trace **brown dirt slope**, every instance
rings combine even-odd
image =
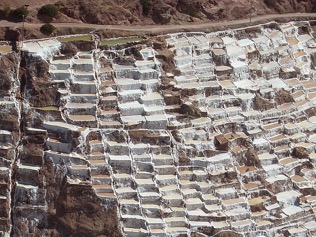
[[[49,0],[2,0],[0,3],[0,10],[5,6],[9,6],[12,8],[29,4],[30,11],[34,11],[29,17],[28,21],[37,21],[35,12],[42,5],[49,3],[58,5],[62,13],[57,21],[64,22],[74,19],[87,23],[98,24],[122,24],[126,25],[137,24],[179,24],[187,22],[216,21],[240,19],[249,17],[249,13],[252,12],[252,16],[280,13],[303,12],[315,12],[316,4],[315,0],[271,0],[268,2],[274,2],[273,6],[268,6],[262,1],[252,1],[252,9],[250,12],[251,6],[249,0],[87,0],[61,0],[57,2],[57,0],[47,1]]]
[[[8,6],[12,8],[19,7],[24,5],[27,4],[33,7],[38,6],[39,6],[50,3],[54,3],[58,1],[59,0],[40,0],[42,1],[36,0],[2,0],[4,1],[0,1],[0,7]]]
[[[249,16],[250,8],[248,0],[154,0],[119,0],[115,1],[111,0],[90,0],[91,4],[87,4],[87,2],[82,0],[62,0],[58,4],[63,13],[73,18],[82,20],[84,22],[97,24],[140,24],[145,23],[168,24],[179,24],[185,22],[198,22],[208,20],[228,20],[244,18]],[[253,1],[253,15],[260,15],[276,13],[303,12],[311,12],[315,4],[313,0],[298,1],[276,1],[275,6],[269,8],[263,1]]]

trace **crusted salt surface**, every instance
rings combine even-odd
[[[212,234],[226,230],[234,230],[246,236],[274,236],[278,233],[309,233],[314,234],[312,226],[315,216],[315,171],[314,166],[316,162],[314,133],[316,129],[313,104],[315,85],[315,67],[310,59],[315,40],[311,34],[302,30],[300,25],[310,26],[305,22],[259,26],[260,30],[252,31],[243,29],[209,33],[182,33],[165,36],[169,49],[174,52],[175,71],[164,72],[153,48],[142,45],[138,59],[124,55],[124,51],[113,51],[110,58],[108,51],[79,54],[68,60],[52,59],[50,69],[51,74],[64,83],[64,88],[60,88],[62,105],[58,112],[62,114],[57,122],[48,113],[42,127],[38,131],[32,128],[27,132],[40,133],[48,131],[45,156],[56,164],[66,164],[73,183],[79,184],[81,180],[90,183],[102,201],[117,200],[120,225],[125,236],[191,236],[194,232]],[[43,48],[55,48],[55,41],[25,43],[31,52],[37,52],[46,58],[46,52]],[[9,131],[1,130],[2,150],[10,149]],[[21,173],[37,172],[38,167],[20,164]],[[36,192],[37,186],[19,184],[19,190],[24,193],[26,189]],[[2,107],[8,109],[12,107],[12,101],[2,101]],[[105,58],[108,66],[102,69]],[[115,54],[120,56],[110,61]]]

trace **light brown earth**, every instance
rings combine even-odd
[[[54,4],[59,7],[61,14],[57,17],[56,22],[63,22],[67,21],[62,15],[67,16],[73,19],[87,23],[100,24],[130,25],[141,24],[182,24],[191,22],[235,20],[249,17],[250,13],[254,16],[300,12],[315,12],[315,6],[316,4],[314,0],[295,1],[282,1],[274,0],[272,5],[266,5],[264,0],[169,0],[142,0],[148,3],[146,9],[140,0],[89,0],[85,1],[81,0],[45,0],[41,1],[37,0],[2,0],[0,3],[0,10],[5,6],[9,6],[13,9],[28,4],[30,13],[26,20],[32,22],[38,21],[36,13],[40,6],[47,4]]]
[[[286,14],[274,14],[254,17],[250,23],[249,19],[242,19],[230,21],[216,22],[188,23],[177,25],[155,25],[154,27],[151,25],[128,25],[130,26],[122,25],[99,25],[84,23],[54,23],[54,25],[57,29],[56,35],[83,33],[87,33],[99,30],[104,32],[108,32],[110,37],[130,35],[154,35],[186,31],[213,31],[231,28],[245,27],[258,24],[266,23],[270,21],[275,21],[284,22],[292,20],[310,20],[316,24],[316,13],[288,13]],[[26,35],[25,38],[41,38],[46,36],[40,34],[39,29],[42,25],[42,23],[31,23],[25,22]],[[16,23],[3,20],[0,23],[0,39],[5,39],[5,31],[8,27],[11,29],[17,29],[21,31],[22,27],[22,23]]]

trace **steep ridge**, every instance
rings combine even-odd
[[[315,1],[311,0],[298,1],[294,0],[289,1],[267,0],[262,1],[234,0],[172,0],[131,0],[91,0],[88,2],[80,0],[63,0],[59,1],[55,0],[49,1],[27,0],[11,0],[13,1],[4,0],[0,2],[0,18],[5,14],[2,10],[6,11],[6,7],[14,8],[23,6],[27,4],[30,11],[29,15],[26,19],[27,22],[39,22],[37,15],[37,11],[43,4],[54,4],[59,8],[60,12],[59,16],[53,21],[58,22],[66,22],[81,21],[85,23],[119,25],[167,24],[184,24],[190,22],[220,21],[229,20],[244,19],[250,17],[250,13],[254,16],[260,16],[270,14],[279,14],[299,12],[305,13],[310,12],[315,12]]]
[[[12,226],[11,227],[12,209],[14,206],[13,200],[15,192],[15,177],[17,161],[17,156],[19,152],[18,147],[21,135],[20,130],[21,106],[19,101],[20,95],[20,90],[19,69],[20,59],[19,55],[15,53],[12,53],[1,57],[0,61],[1,87],[1,124],[0,136],[1,138],[1,149],[0,147],[1,155],[0,167],[1,175],[1,190],[0,194],[1,204],[1,211],[0,218],[1,222],[0,229],[1,233],[10,233]]]
[[[173,0],[175,1],[162,0],[152,1],[154,0],[114,1],[93,1],[93,4],[87,4],[83,1],[77,0],[64,0],[57,3],[61,12],[69,17],[88,23],[97,24],[129,24],[134,25],[146,23],[159,24],[182,24],[186,22],[216,21],[231,20],[250,17],[250,11],[253,16],[277,13],[302,12],[311,12],[315,11],[315,3],[312,1],[300,1],[299,3],[295,1],[278,1],[274,0],[264,1],[254,1],[242,0],[237,1],[215,0],[211,1],[205,0]]]
[[[111,47],[64,55],[59,42],[53,39],[25,43],[23,48],[28,51],[18,55],[13,53],[1,55],[1,63],[10,69],[1,72],[3,79],[1,123],[2,144],[1,203],[7,212],[1,213],[0,232],[15,236],[273,236],[279,236],[299,233],[306,236],[315,236],[315,110],[315,63],[316,44],[308,22],[292,22],[284,24],[271,23],[253,27],[209,33],[178,33],[153,38],[149,43],[123,47]]]

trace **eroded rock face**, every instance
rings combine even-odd
[[[198,0],[188,1],[190,0],[179,0],[176,8],[181,12],[182,12],[194,17],[199,17],[203,8],[203,4],[202,1]]]
[[[280,90],[276,93],[276,97],[275,100],[277,105],[281,105],[281,104],[294,102],[294,100],[290,92],[283,89],[282,91],[282,89]]]
[[[4,55],[0,56],[0,76],[2,85],[0,94],[2,99],[1,103],[0,118],[1,141],[0,156],[1,156],[0,163],[1,170],[0,175],[0,191],[1,201],[0,224],[0,233],[6,233],[10,232],[12,201],[11,198],[14,198],[14,194],[12,191],[15,181],[12,177],[14,175],[16,167],[15,164],[18,151],[16,150],[20,140],[20,105],[17,100],[19,97],[19,64],[20,58],[18,54],[14,53]]]
[[[203,116],[203,114],[200,109],[191,104],[182,104],[180,108],[180,111],[178,111],[182,114],[189,115],[189,116],[198,117],[198,118]]]
[[[66,164],[55,164],[50,157],[45,155],[45,150],[50,149],[47,145],[51,136],[65,142],[69,142],[70,146],[77,147],[80,143],[80,132],[71,130],[63,132],[58,131],[54,132],[41,129],[44,121],[52,117],[61,119],[60,112],[56,111],[35,110],[34,107],[55,108],[59,102],[59,95],[58,90],[63,86],[54,83],[49,74],[49,63],[38,56],[24,53],[21,58],[18,54],[12,53],[0,57],[1,88],[0,135],[1,144],[0,153],[1,157],[0,162],[0,193],[1,199],[0,204],[1,208],[0,215],[0,235],[6,237],[5,233],[9,233],[13,236],[121,236],[117,215],[117,201],[103,201],[96,194],[90,183],[73,182],[69,176]]]
[[[36,107],[42,107],[58,105],[58,100],[59,102],[60,95],[58,91],[59,85],[53,84],[48,72],[49,68],[49,64],[43,59],[37,56],[28,55],[23,58],[22,62],[21,67],[24,68],[24,72],[21,78],[21,93],[27,93],[27,99],[31,106]]]
[[[177,75],[179,74],[179,70],[176,67],[174,61],[174,52],[173,52],[169,49],[168,48],[166,43],[164,39],[162,38],[158,38],[152,42],[155,50],[157,50],[157,53],[156,58],[161,62],[163,71]]]
[[[248,166],[258,166],[259,162],[260,162],[256,151],[255,149],[248,149],[245,155],[246,160],[245,163]]]
[[[118,225],[117,212],[117,205],[116,201],[102,202],[99,197],[97,197],[90,184],[76,185],[66,184],[62,189],[60,194],[57,199],[56,208],[56,213],[55,217],[57,222],[57,228],[62,236],[109,236],[118,237],[122,236]]]
[[[69,43],[63,43],[61,47],[60,52],[64,55],[69,58],[73,57],[78,51],[78,49],[76,45],[71,42],[67,42]]]
[[[293,149],[293,153],[292,153],[294,157],[296,157],[300,159],[305,159],[309,157],[309,152],[305,149],[301,147],[296,147]]]
[[[94,191],[89,183],[83,184],[75,184],[67,181],[67,166],[55,166],[51,160],[47,160],[40,171],[39,177],[47,181],[39,185],[40,189],[45,192],[45,196],[40,198],[46,203],[46,209],[36,209],[36,205],[25,209],[16,208],[13,215],[14,221],[14,236],[44,236],[42,235],[56,236],[121,236],[117,219],[117,204],[115,201],[111,202],[104,202],[97,197]],[[32,198],[32,193],[16,193],[14,195]],[[25,200],[20,200],[14,204],[18,206],[22,201],[25,206]],[[33,220],[37,216],[41,216],[39,222]]]
[[[218,234],[214,235],[214,237],[241,237],[241,235],[233,231],[224,231]]]
[[[274,103],[270,101],[271,100],[265,98],[259,94],[256,94],[256,96],[254,100],[254,107],[259,110],[268,110],[274,108]]]
[[[19,67],[18,69],[19,61],[19,56],[16,54],[12,53],[2,56],[0,59],[0,75],[1,79],[0,84],[0,96],[5,96],[10,95],[14,85],[14,82],[12,81],[12,77],[16,76],[19,72]]]
[[[312,53],[314,54],[311,54],[311,57],[314,68],[316,67],[316,53]]]
[[[79,41],[75,41],[77,42],[73,42],[69,45],[68,43],[67,45],[70,46],[72,51],[73,51],[74,54],[75,50],[75,49],[71,44],[75,45],[78,51],[89,51],[95,49],[95,43],[93,42]],[[69,51],[70,48],[68,47],[67,47]]]

